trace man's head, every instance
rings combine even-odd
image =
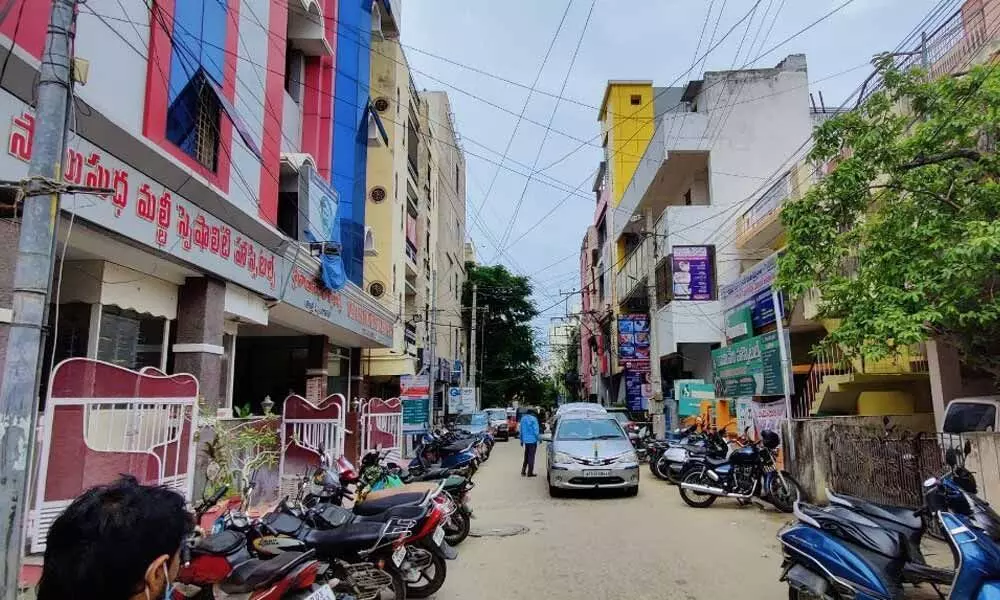
[[[38,600],[156,600],[163,597],[179,568],[179,550],[194,524],[182,496],[166,488],[140,485],[133,477],[124,476],[114,483],[90,489],[77,498],[54,522],[48,533],[43,572],[38,591]]]

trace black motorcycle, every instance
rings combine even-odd
[[[742,504],[749,504],[755,496],[771,503],[779,510],[787,513],[792,511],[794,502],[800,497],[800,487],[790,474],[777,468],[775,460],[780,439],[773,431],[764,430],[761,434],[761,439],[735,451],[726,459],[716,460],[707,456],[691,458],[695,465],[683,479],[679,488],[680,496],[691,507],[704,508],[710,506],[719,497],[735,498]]]

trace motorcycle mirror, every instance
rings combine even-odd
[[[972,451],[972,447],[971,442],[970,440],[966,440],[963,449],[965,457],[966,456],[970,455]]]

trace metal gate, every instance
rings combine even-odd
[[[344,453],[345,434],[350,432],[345,429],[346,399],[342,394],[331,394],[317,406],[301,396],[291,395],[285,399],[282,411],[281,432],[281,452],[279,465],[280,491],[279,497],[295,494],[301,477],[312,467],[319,466],[321,456],[325,453],[332,462]]]
[[[940,475],[944,464],[944,451],[950,446],[948,441],[933,433],[919,433],[911,435],[888,436],[879,430],[834,426],[830,433],[830,459],[829,482],[834,491],[860,497],[875,502],[918,509],[923,504],[922,483],[927,477]],[[961,447],[959,442],[953,447]]]
[[[48,530],[55,518],[82,492],[96,485],[109,483],[123,474],[132,474],[142,483],[162,485],[172,488],[191,499],[194,463],[194,435],[197,418],[198,380],[191,374],[165,375],[151,368],[138,372],[88,358],[70,358],[56,366],[50,379],[41,435],[42,439],[31,533],[31,552],[43,552]]]
[[[402,413],[402,404],[399,398],[382,399],[377,397],[362,401],[360,417],[361,441],[361,455],[380,447],[384,450],[390,450],[390,456],[401,458],[403,454]]]

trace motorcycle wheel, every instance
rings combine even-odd
[[[771,478],[766,497],[779,511],[786,513],[792,513],[794,502],[801,497],[801,488],[791,475],[783,471],[781,473],[787,485],[783,485],[782,478],[777,476]]]
[[[413,598],[426,598],[434,594],[442,587],[446,577],[446,568],[445,559],[435,552],[431,552],[432,561],[430,565],[420,572],[420,579],[416,582],[406,582],[406,596]]]
[[[471,528],[471,521],[469,516],[464,508],[459,508],[451,517],[448,522],[444,527],[445,533],[445,539],[451,546],[456,546],[462,543],[469,535]]]
[[[648,467],[652,475],[659,479],[663,479],[657,470],[656,465],[659,457],[651,456],[648,463]]]
[[[683,501],[690,506],[697,508],[706,508],[712,505],[718,497],[708,494],[701,494],[678,486],[679,492]],[[696,470],[692,470],[681,480],[685,483],[707,485],[711,485],[715,483],[700,471]]]

